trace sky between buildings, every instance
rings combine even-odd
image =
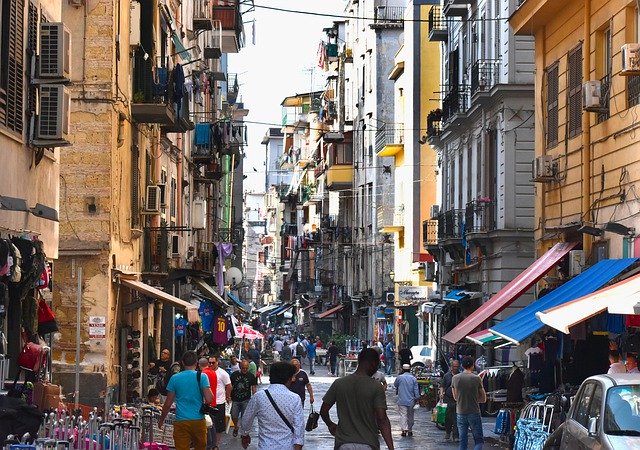
[[[246,43],[240,53],[229,56],[229,72],[238,74],[241,98],[250,113],[245,119],[249,122],[261,122],[265,124],[248,123],[248,144],[245,149],[246,157],[244,168],[247,178],[244,185],[245,191],[264,192],[265,160],[265,147],[260,143],[268,128],[280,126],[282,114],[280,104],[285,97],[324,88],[324,73],[318,66],[317,50],[319,42],[326,37],[321,29],[331,26],[335,18],[299,14],[269,10],[257,7],[254,12],[244,14]],[[345,0],[255,0],[255,5],[339,15],[344,13]],[[255,28],[255,46],[253,33]]]

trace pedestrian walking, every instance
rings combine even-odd
[[[249,372],[249,361],[243,360],[240,364],[240,371],[232,373],[230,377],[232,387],[231,396],[232,403],[231,412],[231,416],[234,426],[233,436],[236,437],[239,431],[239,419],[244,413],[252,395],[255,395],[257,388],[257,380],[255,376]]]
[[[450,363],[449,370],[443,377],[440,396],[443,402],[447,405],[445,419],[445,440],[449,441],[458,442],[458,434],[456,410],[457,405],[453,396],[452,381],[454,376],[459,373],[460,364],[458,360],[454,360]]]
[[[391,375],[395,367],[395,350],[393,344],[390,339],[385,346],[385,353],[384,351],[385,359],[385,369],[386,375]]]
[[[311,375],[315,375],[315,361],[317,353],[316,350],[316,346],[315,342],[308,342],[306,350],[307,354],[307,358],[309,362],[310,372]]]
[[[329,363],[330,369],[330,373],[332,376],[336,376],[337,360],[339,353],[339,348],[335,345],[335,341],[330,341],[329,346],[327,350],[327,355]]]
[[[209,366],[209,362],[208,358],[199,358],[199,368],[203,375],[205,375],[209,380],[209,384],[212,391],[213,399],[209,404],[215,408],[217,405],[216,401],[217,381],[217,375],[213,369]],[[217,442],[216,432],[214,427],[207,427],[207,449],[212,449],[216,448]]]
[[[413,356],[411,350],[405,347],[404,347],[399,350],[398,354],[400,361],[400,365],[408,364],[411,365],[411,360],[412,362]]]
[[[238,359],[235,355],[232,355],[230,359],[229,372],[231,374],[240,370],[240,367]]]
[[[402,374],[395,379],[394,384],[398,398],[398,409],[400,417],[401,433],[402,436],[413,436],[412,428],[414,424],[414,407],[420,396],[419,388],[416,377],[410,373],[411,366],[407,364],[402,366]]]
[[[456,402],[457,424],[460,441],[459,450],[467,450],[468,429],[470,428],[474,439],[474,450],[481,450],[483,446],[483,431],[479,403],[486,403],[486,393],[483,387],[481,378],[473,372],[474,366],[474,360],[469,356],[465,356],[462,361],[463,372],[453,376],[452,381],[452,390],[453,396]]]
[[[157,426],[162,429],[167,415],[175,400],[176,406],[176,414],[173,435],[176,450],[188,450],[192,448],[196,450],[205,450],[207,445],[207,429],[204,415],[199,411],[204,399],[207,402],[211,403],[214,398],[207,377],[196,371],[198,361],[196,353],[188,350],[182,357],[183,371],[172,376],[167,387],[167,396]]]
[[[284,345],[284,343],[281,338],[280,336],[276,336],[273,345],[273,349],[279,353],[281,353],[283,349]]]
[[[250,349],[247,354],[250,360],[254,362],[256,366],[256,368],[261,366],[260,365],[261,355],[259,349],[258,351],[255,344],[251,344]]]
[[[283,347],[281,352],[280,353],[281,360],[288,363],[290,362],[293,355],[290,345],[283,343]]]
[[[380,449],[378,434],[379,429],[387,446],[390,450],[394,449],[390,423],[386,411],[387,407],[385,393],[380,384],[371,377],[378,370],[380,362],[378,353],[373,349],[363,349],[358,356],[358,367],[353,374],[337,379],[331,386],[323,398],[323,402],[320,413],[331,434],[335,437],[335,450],[376,450]],[[338,417],[338,424],[334,423],[331,419],[329,413],[334,404],[337,405]]]
[[[258,450],[272,450],[276,449],[289,450],[301,450],[304,444],[304,420],[302,404],[298,395],[289,390],[295,374],[295,368],[291,363],[277,362],[270,366],[270,387],[254,395],[249,402],[242,418],[242,445],[245,450],[251,442],[248,432],[252,427],[256,416],[258,420]]]
[[[217,411],[215,417],[213,417],[214,426],[216,434],[216,447],[220,445],[222,434],[226,429],[226,405],[230,402],[232,387],[229,374],[223,369],[219,367],[219,359],[215,356],[209,356],[209,366],[217,374],[216,399],[216,407]]]
[[[308,390],[310,403],[313,404],[314,400],[313,389],[309,380],[308,376],[305,371],[301,369],[300,360],[293,358],[291,363],[296,369],[293,382],[291,383],[290,390],[294,392],[300,396],[302,405],[304,407],[306,396],[305,389]]]
[[[628,373],[639,373],[637,358],[637,355],[633,353],[627,353],[626,356],[626,361],[625,365]]]

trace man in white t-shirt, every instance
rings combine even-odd
[[[230,403],[232,387],[229,374],[223,369],[219,367],[218,357],[214,356],[209,356],[209,364],[211,369],[215,371],[217,377],[216,400],[216,404],[217,412],[214,421],[214,425],[216,433],[216,446],[220,445],[222,433],[226,430],[225,415],[226,417],[226,404]]]

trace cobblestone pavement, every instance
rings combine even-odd
[[[425,408],[419,408],[415,414],[414,437],[400,437],[401,430],[399,426],[399,415],[397,409],[395,392],[392,385],[394,377],[386,377],[389,387],[387,391],[388,414],[392,425],[392,433],[396,449],[457,449],[459,444],[444,441],[444,431],[439,430],[431,420],[431,413]],[[333,438],[320,418],[318,428],[311,432],[305,433],[305,449],[320,450],[333,450]],[[327,376],[326,369],[322,367],[316,369],[316,376],[310,376],[315,398],[316,409],[319,410],[323,396],[335,378]],[[485,442],[484,449],[495,448],[504,448],[496,443],[497,436],[493,433],[495,419],[489,418],[483,418]],[[235,438],[230,434],[223,434],[220,450],[233,450],[242,449],[239,437]],[[257,450],[257,419],[254,424],[254,428],[251,432],[252,442],[248,450]],[[331,412],[332,418],[337,421],[335,406]],[[305,421],[309,411],[308,403],[305,407]],[[473,448],[473,440],[469,438],[469,448]],[[386,449],[384,442],[381,437],[381,449]],[[262,384],[259,388],[266,388],[268,384]],[[269,381],[267,376],[264,381]]]

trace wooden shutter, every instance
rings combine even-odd
[[[556,62],[546,70],[547,92],[547,124],[546,129],[547,149],[556,146],[558,142],[558,92],[559,88],[558,63]]]
[[[24,41],[23,37],[24,29],[24,0],[5,0],[1,2],[2,8],[1,14],[2,18],[0,25],[1,33],[0,70],[0,124],[19,134],[23,133],[24,113],[23,101],[24,89]]]
[[[567,117],[569,128],[569,138],[574,137],[582,132],[582,125],[581,121],[582,115],[582,97],[581,93],[582,87],[582,43],[568,53],[568,84],[567,95],[568,100]]]
[[[137,145],[133,145],[131,151],[131,224],[131,228],[137,228],[139,225],[140,214],[139,210],[140,192],[140,179],[139,156],[139,149]]]

